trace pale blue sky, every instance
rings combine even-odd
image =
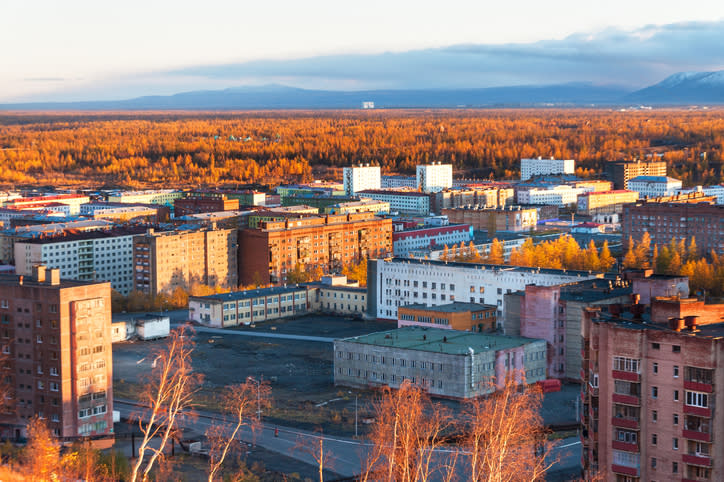
[[[658,76],[680,70],[724,68],[724,57],[701,53],[723,39],[724,1],[615,0],[592,2],[577,0],[520,1],[398,0],[347,2],[336,0],[282,1],[195,1],[129,0],[114,2],[99,0],[0,0],[0,101],[33,100],[107,99],[202,88],[217,88],[273,82],[306,87],[354,89],[384,87],[475,86],[562,81],[553,74],[525,70],[541,68],[551,48],[556,51],[556,62],[570,49],[576,50],[566,62],[569,79],[643,86]],[[604,79],[611,66],[597,70],[593,58],[582,68],[575,67],[582,51],[608,50],[608,44],[620,46],[620,51],[606,51],[609,63],[616,65],[616,54],[629,52],[640,42],[649,46],[623,62],[621,72]],[[456,56],[449,78],[444,77],[448,64],[432,54],[455,52],[443,48],[465,44],[468,56]],[[498,69],[502,59],[521,54],[525,48],[524,57],[539,56],[536,62]],[[382,67],[385,52],[401,53],[416,51],[414,61],[396,56]],[[485,50],[486,62],[482,68],[469,53],[479,48]],[[641,74],[625,75],[637,61],[647,65]],[[686,50],[689,37],[699,37],[693,53]],[[469,73],[464,63],[471,62],[478,67]],[[651,61],[652,51],[662,56]],[[425,59],[432,52],[426,71]],[[203,69],[212,65],[211,74]]]

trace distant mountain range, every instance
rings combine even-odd
[[[361,91],[335,91],[302,89],[276,85],[231,88],[223,90],[193,91],[166,96],[149,96],[117,101],[47,102],[0,104],[1,110],[240,110],[263,109],[351,109],[360,108],[363,102],[370,101],[378,108],[445,108],[468,107],[523,107],[609,105],[651,104],[660,105],[705,104],[724,104],[724,71],[677,73],[656,84],[634,92],[621,88],[581,83],[543,86],[517,86],[470,89],[375,90]]]

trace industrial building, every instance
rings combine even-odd
[[[61,279],[59,270],[36,265],[30,275],[0,275],[0,327],[2,352],[5,356],[3,373],[4,383],[10,389],[4,400],[6,404],[0,412],[0,432],[5,439],[26,437],[25,426],[32,417],[37,416],[44,419],[53,435],[67,441],[77,440],[81,437],[113,437],[113,405],[111,327],[111,285],[106,282],[89,282]]]
[[[405,380],[424,389],[432,396],[459,399],[465,399],[491,393],[510,376],[525,375],[525,383],[534,383],[545,378],[545,341],[527,338],[439,329],[414,327],[407,327],[334,341],[334,384],[362,388],[386,385],[397,389]]]

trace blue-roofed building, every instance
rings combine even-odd
[[[682,181],[668,176],[644,176],[636,176],[628,181],[628,189],[639,193],[640,198],[649,197],[649,198],[665,196],[669,196],[677,193],[682,187]]]

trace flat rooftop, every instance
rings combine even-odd
[[[225,293],[202,296],[190,296],[189,299],[205,300],[209,300],[225,302],[235,301],[260,297],[291,293],[306,289],[305,287],[298,285],[290,285],[288,286],[263,288]]]
[[[524,273],[536,273],[556,275],[581,276],[596,276],[603,279],[603,273],[585,271],[544,268],[515,266],[498,265],[479,263],[451,262],[447,261],[411,258],[394,257],[396,258],[388,258],[379,260],[388,263],[402,263],[423,265],[446,266],[461,268],[488,270],[501,272]]]
[[[469,355],[471,349],[476,353],[494,351],[519,347],[539,340],[517,336],[475,333],[443,329],[415,327],[405,327],[392,330],[354,337],[342,339],[342,341],[367,345],[441,353],[452,355]]]
[[[50,244],[85,240],[117,237],[124,236],[133,236],[145,233],[148,228],[141,226],[137,227],[130,227],[116,228],[104,230],[86,231],[81,232],[69,231],[65,231],[53,236],[40,237],[36,237],[29,239],[24,239],[18,242],[33,244]]]
[[[23,276],[23,286],[38,288],[42,288],[57,289],[100,284],[110,284],[110,281],[84,281],[72,279],[61,279],[59,284],[53,285],[48,281],[50,277],[50,270],[46,270],[46,282],[39,282],[31,276],[25,275]],[[21,275],[13,274],[0,274],[0,286],[19,286],[19,282]]]
[[[459,302],[448,303],[448,304],[433,306],[428,306],[424,304],[419,304],[419,303],[400,306],[400,308],[405,308],[435,312],[458,313],[472,311],[497,310],[497,307],[493,305],[475,303]]]

